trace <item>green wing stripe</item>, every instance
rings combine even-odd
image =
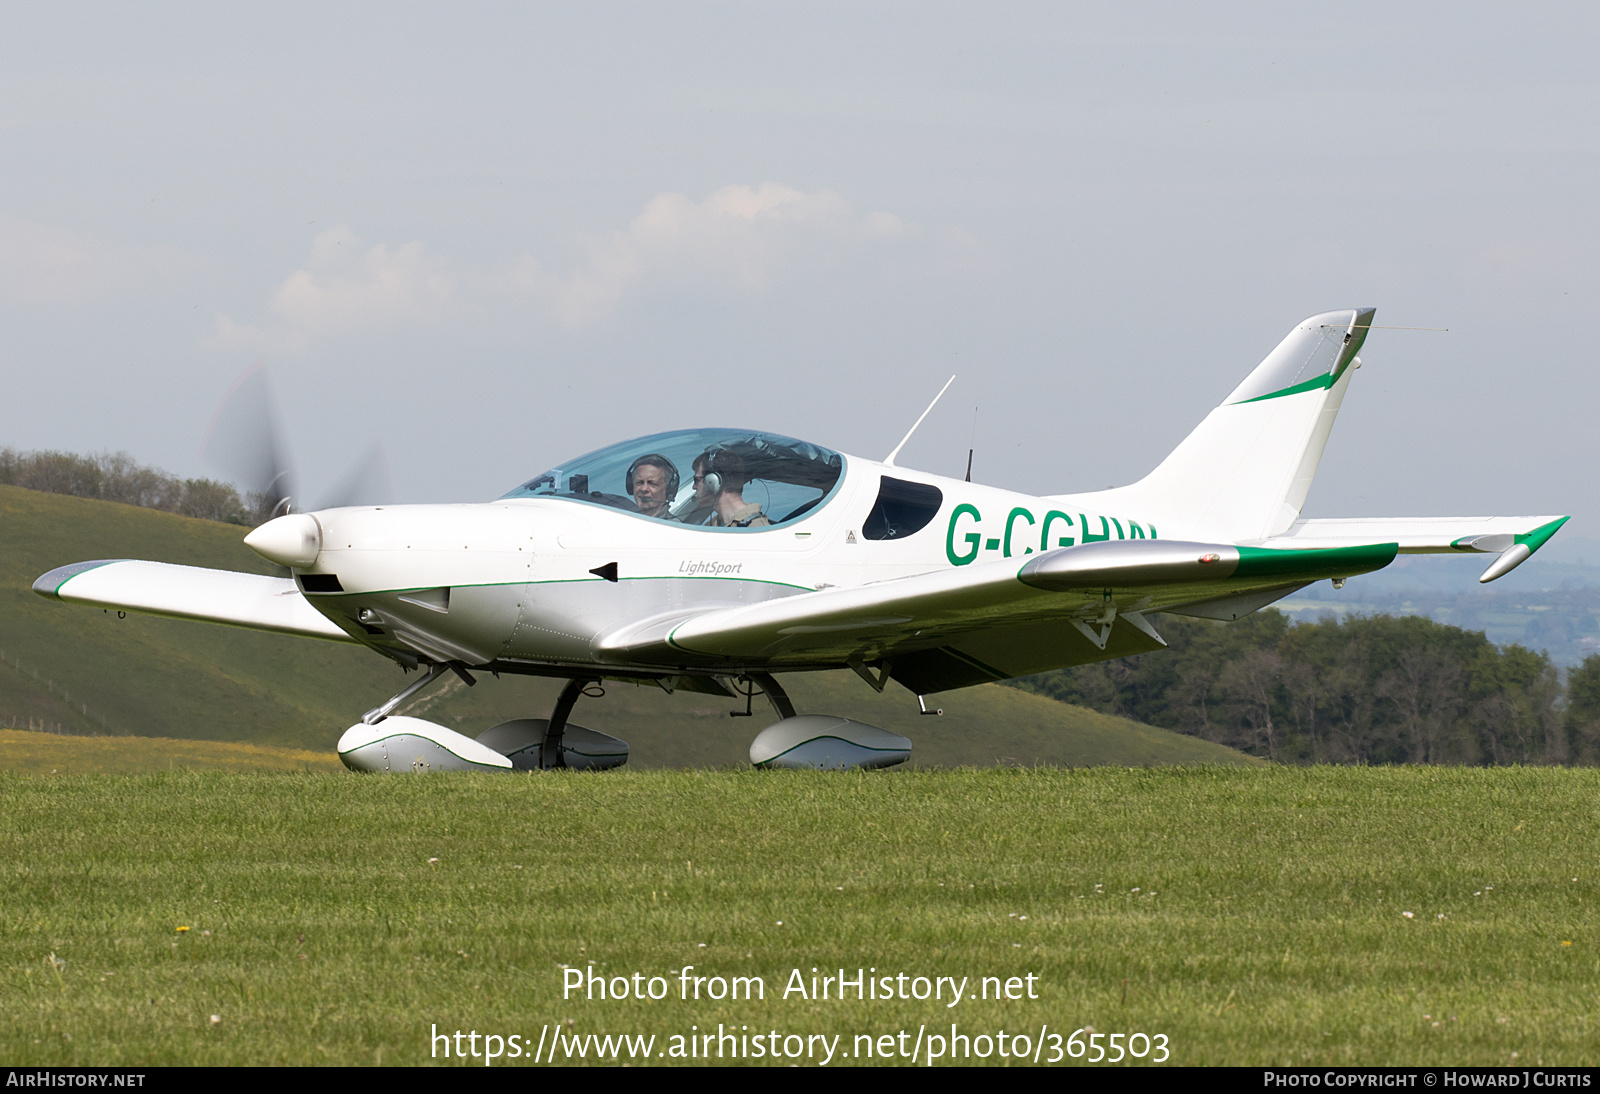
[[[1249,579],[1281,577],[1313,580],[1328,577],[1352,576],[1380,569],[1392,562],[1399,552],[1397,542],[1325,549],[1273,549],[1238,547],[1240,559],[1233,577]]]

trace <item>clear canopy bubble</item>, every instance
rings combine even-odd
[[[746,430],[703,428],[657,434],[605,447],[572,460],[533,478],[503,496],[554,498],[609,507],[644,517],[711,529],[751,531],[794,522],[812,514],[831,497],[841,477],[845,460],[837,452],[780,435]]]

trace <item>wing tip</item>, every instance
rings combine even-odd
[[[121,559],[107,559],[81,562],[58,567],[42,575],[33,582],[32,591],[43,597],[60,600],[59,591],[70,579],[84,572],[114,563],[127,560]]]

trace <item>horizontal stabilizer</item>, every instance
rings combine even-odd
[[[1270,548],[1298,548],[1335,549],[1376,539],[1397,541],[1400,554],[1491,553],[1498,556],[1478,579],[1486,584],[1510,572],[1530,557],[1563,526],[1570,517],[1549,515],[1517,517],[1359,518],[1302,520],[1263,545]]]
[[[309,604],[292,579],[136,560],[103,560],[63,566],[44,574],[33,583],[33,591],[44,597],[94,607],[224,624],[293,635],[350,642],[352,638]]]
[[[1382,568],[1396,555],[1394,543],[1352,544],[1321,550],[1278,550],[1165,540],[1096,543],[1049,552],[1026,563],[1017,577],[1031,587],[1059,591],[1078,589],[1127,588],[1210,582],[1238,578],[1251,581],[1266,578],[1277,579],[1287,574],[1306,579],[1352,576]]]
[[[1300,520],[1282,534],[1265,541],[1261,546],[1276,548],[1331,548],[1382,541],[1397,543],[1400,554],[1477,552],[1499,553],[1518,543],[1527,543],[1533,551],[1543,544],[1570,518],[1550,515],[1513,517],[1341,518]]]

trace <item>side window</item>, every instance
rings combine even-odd
[[[881,478],[880,493],[863,526],[863,537],[870,540],[885,540],[905,538],[927,526],[937,516],[942,504],[942,493],[937,487],[895,479],[886,476]]]

